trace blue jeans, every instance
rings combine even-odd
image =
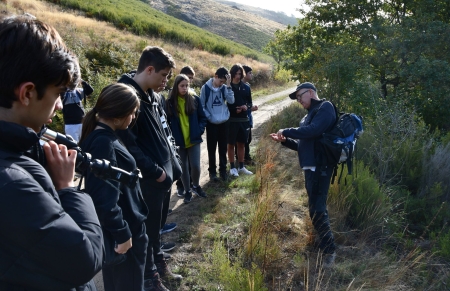
[[[319,248],[322,251],[327,254],[332,254],[335,250],[334,238],[331,231],[327,207],[327,197],[331,178],[333,171],[333,167],[328,167],[324,169],[317,168],[316,171],[306,170],[304,171],[305,175],[305,185],[308,196],[308,200],[309,212],[312,223],[320,239]]]

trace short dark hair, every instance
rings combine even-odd
[[[242,79],[245,75],[244,69],[243,68],[241,64],[237,63],[238,64],[233,65],[231,69],[230,70],[231,78],[234,78],[237,72],[240,71],[241,71],[241,78],[239,79],[243,80]]]
[[[247,65],[244,65],[242,66],[245,72],[245,74],[247,74],[252,71],[252,68],[251,67]]]
[[[17,98],[14,93],[15,89],[19,87],[21,83],[28,82],[34,83],[39,100],[44,96],[45,91],[49,85],[64,86],[73,89],[78,85],[81,79],[78,59],[66,46],[57,31],[53,27],[38,20],[33,16],[29,14],[7,17],[0,21],[0,107],[11,108],[13,103]]]
[[[218,68],[215,74],[220,79],[226,79],[226,75],[230,74],[229,73],[228,69],[224,68],[226,67],[221,67],[219,68]]]
[[[149,66],[153,66],[157,72],[164,69],[169,68],[171,69],[176,67],[175,62],[171,55],[159,47],[153,46],[147,46],[143,51],[140,58],[137,70],[137,73],[141,73],[143,71]]]
[[[180,72],[180,74],[191,75],[195,75],[195,72],[191,66],[186,66],[182,68]]]

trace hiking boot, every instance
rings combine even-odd
[[[160,276],[156,271],[152,278],[144,280],[144,291],[171,291],[168,289],[162,284]]]
[[[230,168],[230,176],[236,177],[240,177],[239,176],[238,172],[236,168],[232,168],[231,170]]]
[[[193,187],[192,190],[197,196],[205,198],[207,197],[207,194],[202,190],[201,186],[196,186],[198,187]]]
[[[219,180],[219,178],[218,178],[216,173],[210,173],[209,176],[211,181],[216,182],[220,181]]]
[[[183,202],[186,204],[190,203],[192,198],[192,192],[190,191],[186,193],[185,194]]]
[[[336,252],[331,253],[333,254],[323,254],[323,267],[326,268],[330,268],[334,266],[334,264],[336,256]]]
[[[177,229],[177,224],[175,223],[168,223],[170,224],[165,224],[161,230],[160,229],[160,234],[162,234],[167,233],[173,231],[176,227]]]
[[[244,167],[241,168],[237,171],[241,174],[249,175],[253,175],[253,172],[252,172],[248,170]]]
[[[167,264],[165,260],[163,260],[160,262],[155,263],[155,264],[157,268],[157,272],[159,273],[160,277],[164,279],[164,280],[173,281],[171,280],[181,281],[183,277],[181,275],[172,273],[173,272],[169,269]]]
[[[164,252],[168,252],[174,249],[176,245],[175,243],[169,242],[162,242],[161,245],[160,249]]]

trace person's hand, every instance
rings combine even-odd
[[[258,110],[258,106],[257,105],[253,105],[251,108],[251,111],[257,111]]]
[[[121,244],[118,244],[115,248],[115,252],[119,254],[125,254],[132,246],[132,238],[129,239],[129,240]]]
[[[236,109],[236,111],[238,114],[242,112],[242,107],[241,106],[237,106]]]
[[[247,105],[242,105],[241,107],[242,111],[247,111],[248,108]]]
[[[46,168],[51,178],[56,190],[59,190],[64,188],[73,187],[74,185],[73,181],[75,172],[75,164],[77,153],[75,150],[68,150],[65,145],[59,145],[52,141],[49,141],[43,145],[43,149],[45,153],[47,164]]]
[[[270,136],[272,139],[273,140],[277,142],[285,142],[286,140],[287,139],[283,136],[279,137],[278,133],[271,133]]]
[[[227,88],[228,87],[232,86],[231,85],[231,76],[232,75],[229,74],[225,75]]]
[[[163,182],[166,178],[166,173],[164,170],[163,172],[159,178],[155,180],[158,182]]]

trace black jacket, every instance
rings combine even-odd
[[[103,229],[110,232],[118,244],[124,243],[133,236],[139,235],[142,228],[142,224],[146,218],[148,211],[140,190],[139,182],[133,189],[114,180],[103,180],[97,177],[88,169],[85,184],[85,190],[92,197],[101,225]],[[136,169],[136,164],[134,159],[124,146],[120,143],[114,131],[109,127],[104,124],[104,129],[95,130],[87,136],[80,146],[85,152],[91,153],[93,159],[104,159],[109,161],[112,166],[117,167],[123,170],[130,172]]]
[[[230,112],[230,120],[231,122],[233,118],[246,119],[248,120],[248,112],[246,111],[242,111],[239,113],[236,112],[236,107],[238,106],[247,105],[248,109],[248,110],[252,107],[252,103],[251,90],[249,86],[243,82],[241,81],[236,89],[234,84],[231,84],[232,89],[234,93],[234,97],[235,101],[233,104],[227,104]]]
[[[73,188],[67,188],[56,191],[49,176],[44,168],[34,160],[22,154],[37,143],[39,138],[35,132],[18,124],[0,121],[0,210],[0,290],[95,290],[92,281],[88,283],[101,268],[103,259],[102,234],[99,222],[91,199],[88,195]]]
[[[194,96],[197,108],[193,113],[189,115],[189,121],[190,141],[192,145],[200,143],[203,141],[201,137],[205,130],[207,122],[207,119],[200,101],[200,97]],[[185,148],[185,140],[182,131],[179,117],[176,115],[171,115],[173,116],[168,116],[168,120],[173,136],[175,139],[176,144],[182,148]],[[166,102],[166,106],[172,107],[172,102]],[[176,112],[176,110],[172,108],[171,112]]]
[[[325,132],[332,128],[336,120],[336,114],[332,104],[324,99],[318,100],[312,99],[310,108],[308,110],[308,114],[301,120],[298,128],[294,128],[284,129],[282,133],[287,139],[287,140],[281,144],[299,152],[298,155],[300,166],[301,168],[308,167],[316,167],[315,141]]]
[[[124,74],[117,82],[131,85],[136,91],[141,101],[140,108],[140,113],[134,125],[126,130],[117,131],[118,135],[125,145],[136,161],[138,167],[141,171],[143,177],[153,187],[167,190],[171,187],[173,182],[172,159],[175,158],[170,146],[168,138],[164,130],[160,114],[165,111],[160,104],[159,96],[151,90],[145,93],[133,79],[134,74]],[[162,174],[164,169],[166,173],[166,179],[160,183],[156,181]]]

